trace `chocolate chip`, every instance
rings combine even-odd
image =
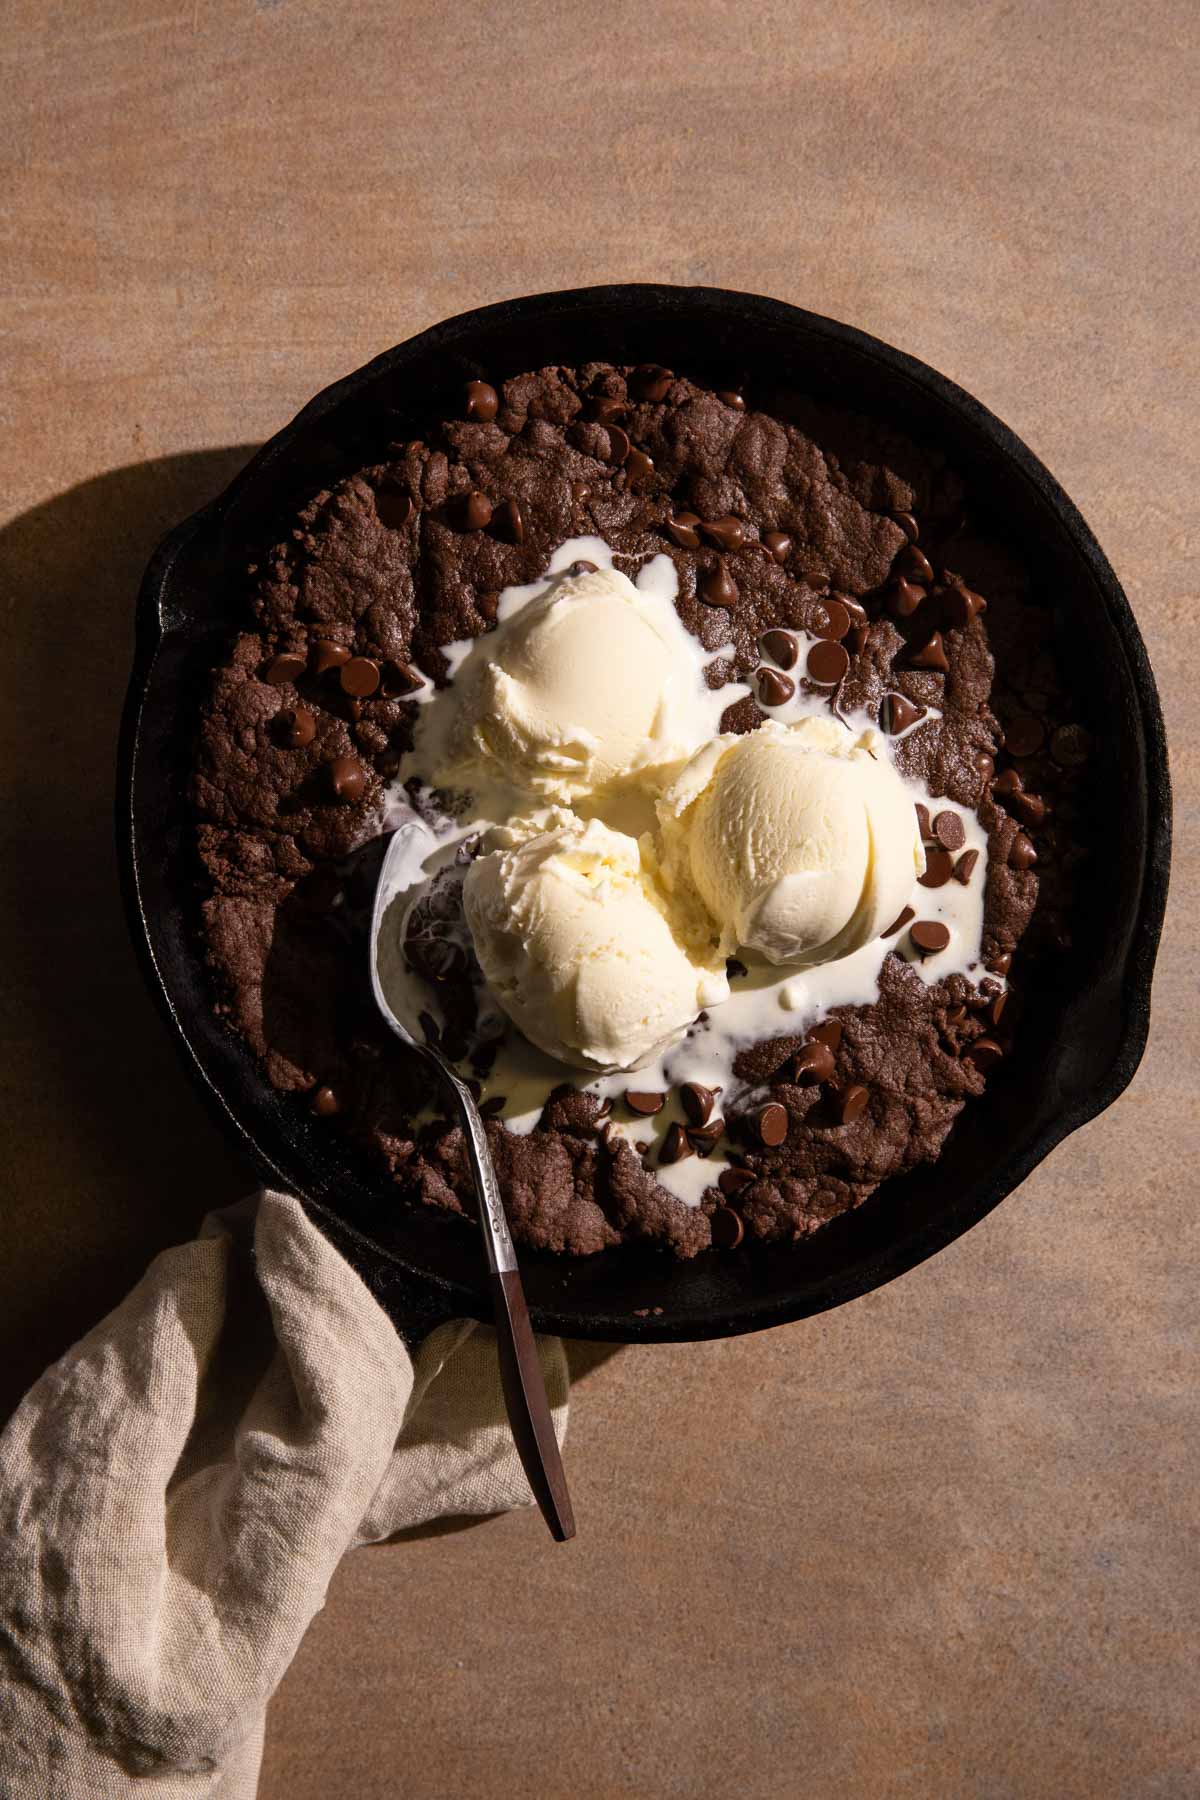
[[[670,1126],[660,1150],[658,1159],[660,1164],[673,1164],[685,1158],[693,1153],[691,1145],[688,1141],[684,1128],[679,1122],[673,1122]]]
[[[631,444],[627,432],[618,425],[605,421],[605,428],[609,441],[608,458],[609,462],[617,466],[621,465],[629,455]]]
[[[941,604],[950,625],[959,629],[965,629],[978,614],[986,609],[986,602],[977,594],[960,584],[948,585],[941,595]]]
[[[683,1110],[689,1122],[695,1126],[704,1126],[710,1119],[715,1101],[715,1095],[713,1091],[695,1082],[687,1082],[680,1088],[680,1099]]]
[[[823,616],[819,624],[814,626],[814,635],[827,640],[840,640],[846,637],[850,629],[851,620],[848,610],[839,602],[831,598],[822,603],[821,611]]]
[[[955,852],[962,847],[966,838],[965,828],[960,815],[952,811],[944,810],[935,815],[932,822],[933,834],[944,849]]]
[[[929,809],[924,803],[916,802],[915,807],[920,836],[923,842],[932,841],[934,836]]]
[[[734,1250],[742,1243],[744,1236],[743,1222],[736,1210],[727,1206],[719,1206],[711,1216],[710,1227],[713,1246],[718,1249],[727,1250]]]
[[[993,786],[993,794],[1002,798],[1006,798],[1019,792],[1023,787],[1023,780],[1019,772],[1014,769],[1005,769],[995,780]]]
[[[796,637],[790,632],[780,629],[771,629],[764,633],[760,640],[760,650],[782,669],[788,670],[794,667],[798,659],[799,647]]]
[[[606,427],[628,409],[628,401],[615,396],[601,395],[593,398],[590,403],[590,411],[592,420]]]
[[[699,521],[698,515],[684,511],[676,514],[665,522],[666,531],[680,547],[691,550],[700,548]]]
[[[653,1116],[661,1111],[666,1101],[666,1093],[628,1090],[624,1096],[625,1103],[628,1109],[639,1116]]]
[[[647,483],[654,473],[655,465],[650,455],[637,447],[632,447],[624,464],[627,481],[630,485]]]
[[[822,640],[812,646],[808,653],[806,664],[807,673],[814,682],[823,685],[835,685],[844,677],[849,667],[849,655],[842,644],[829,640]]]
[[[724,1134],[725,1122],[723,1118],[716,1118],[701,1126],[689,1126],[686,1131],[687,1138],[697,1156],[704,1158],[711,1155]]]
[[[906,906],[893,924],[881,933],[881,938],[885,939],[895,935],[907,925],[915,916],[914,908]]]
[[[307,669],[307,660],[304,655],[295,653],[282,653],[273,657],[268,663],[262,673],[262,678],[268,685],[277,686],[295,682]]]
[[[569,566],[567,573],[571,577],[577,578],[586,574],[598,572],[598,565],[588,559],[578,559]]]
[[[894,692],[885,695],[880,710],[880,726],[886,735],[899,735],[918,722],[923,715],[924,709],[915,705],[902,695]]]
[[[792,537],[785,531],[770,531],[763,534],[762,541],[764,546],[776,563],[781,565],[785,563],[792,550]]]
[[[699,578],[698,587],[700,598],[708,605],[729,610],[737,603],[738,589],[722,561],[719,561]]]
[[[954,878],[964,886],[969,883],[979,858],[979,852],[974,849],[968,849],[957,860],[954,867]]]
[[[887,591],[885,600],[888,610],[896,617],[903,619],[911,617],[927,598],[925,590],[921,587],[901,578],[893,582]]]
[[[948,1009],[946,1016],[946,1025],[958,1029],[967,1019],[967,1008],[961,1004]]]
[[[788,1115],[785,1108],[777,1102],[769,1102],[760,1109],[755,1120],[755,1129],[762,1144],[768,1148],[775,1148],[782,1144],[787,1137],[789,1125]]]
[[[404,957],[410,969],[422,979],[431,983],[440,983],[457,980],[467,969],[467,957],[464,948],[453,939],[414,932],[404,940]]]
[[[1082,727],[1076,724],[1067,724],[1054,731],[1050,743],[1050,753],[1052,760],[1062,769],[1073,770],[1082,767],[1089,759],[1092,749],[1091,735]]]
[[[381,677],[379,665],[373,660],[365,657],[353,657],[340,666],[338,678],[342,690],[350,696],[361,699],[371,696],[379,688]]]
[[[341,645],[330,640],[317,640],[312,646],[310,652],[310,667],[313,675],[320,676],[340,667],[350,660],[351,652]]]
[[[997,994],[988,997],[985,1009],[985,1015],[993,1028],[998,1027],[1005,1011],[1010,997],[1007,991],[1003,990]]]
[[[934,631],[923,647],[910,656],[910,665],[918,668],[934,670],[945,673],[949,671],[949,661],[945,651],[944,642],[940,632]]]
[[[573,480],[570,484],[571,499],[577,504],[581,504],[590,498],[591,490],[588,484],[581,480]]]
[[[736,390],[726,389],[717,391],[718,398],[725,404],[737,411],[744,411],[746,403],[743,395]]]
[[[910,543],[899,553],[893,565],[893,571],[904,580],[928,585],[933,579],[933,568],[925,554],[914,543]]]
[[[334,797],[340,801],[355,802],[362,798],[367,786],[367,774],[361,762],[353,756],[341,756],[331,761],[328,766],[329,780]]]
[[[491,527],[496,534],[515,545],[521,545],[525,539],[525,528],[522,512],[518,501],[514,498],[507,498],[496,507],[491,518]]]
[[[310,1111],[317,1117],[326,1118],[333,1116],[340,1112],[341,1106],[338,1096],[332,1086],[322,1085],[312,1091],[309,1100]]]
[[[507,1097],[503,1095],[492,1095],[482,1102],[479,1109],[482,1117],[489,1119],[498,1118],[502,1113],[507,1102]]]
[[[985,962],[985,968],[991,973],[1001,977],[1006,977],[1011,967],[1012,957],[1010,952],[998,952]]]
[[[979,752],[976,758],[976,764],[984,786],[990,781],[995,771],[994,759],[987,752]]]
[[[869,625],[855,625],[852,630],[851,637],[851,643],[855,655],[861,655],[866,648],[869,641]]]
[[[910,927],[909,937],[916,949],[923,955],[940,953],[946,949],[950,941],[950,931],[946,925],[937,920],[919,920]]]
[[[943,849],[930,849],[926,855],[926,867],[924,872],[919,878],[919,884],[930,889],[941,887],[950,879],[952,872],[952,857]]]
[[[1037,860],[1037,852],[1032,842],[1022,830],[1017,833],[1009,850],[1008,861],[1010,866],[1020,871],[1025,871],[1031,868]]]
[[[414,513],[414,502],[408,494],[396,488],[385,488],[375,492],[374,501],[376,514],[381,524],[388,530],[401,530],[408,524]]]
[[[491,422],[496,418],[499,407],[499,397],[494,387],[482,380],[474,379],[466,384],[464,407],[465,417],[469,420],[481,422]]]
[[[742,521],[731,515],[727,515],[711,521],[702,521],[700,527],[701,533],[718,549],[730,552],[737,551],[745,544],[747,535],[746,528]]]
[[[468,531],[477,531],[486,529],[491,522],[493,514],[492,504],[486,495],[478,491],[473,491],[460,498],[458,505],[458,511],[461,528]]]
[[[832,1050],[825,1042],[810,1041],[798,1052],[793,1065],[793,1081],[800,1086],[814,1085],[829,1081],[834,1074],[835,1062]]]
[[[305,747],[313,741],[317,728],[317,719],[311,711],[303,708],[288,708],[281,711],[276,718],[277,728],[284,743],[290,748],[296,749]]]
[[[843,1028],[841,1022],[835,1019],[828,1019],[813,1027],[808,1034],[810,1041],[824,1044],[834,1053],[839,1048],[843,1037]]]
[[[919,529],[917,520],[911,512],[903,511],[894,511],[888,515],[905,533],[911,543],[915,543],[919,536]]]
[[[389,697],[404,697],[426,686],[425,678],[411,665],[393,660],[385,664],[382,671],[383,693]],[[481,611],[487,616],[483,603],[488,597],[483,595],[478,603]]]
[[[1035,830],[1041,827],[1046,820],[1048,809],[1044,800],[1039,796],[1024,792],[1018,792],[1011,795],[1008,801],[1008,809],[1024,825]]]
[[[633,384],[636,395],[640,400],[650,403],[658,403],[664,400],[675,378],[671,371],[659,365],[646,365],[634,373]]]
[[[852,597],[842,592],[832,592],[828,598],[835,602],[845,609],[853,625],[862,625],[868,623],[868,616],[864,607]]]
[[[717,1178],[717,1185],[724,1194],[732,1196],[742,1191],[747,1187],[753,1184],[756,1178],[751,1171],[735,1166],[728,1166],[720,1172]]]
[[[1042,745],[1045,739],[1045,731],[1041,721],[1029,714],[1014,719],[1005,728],[1004,745],[1009,754],[1018,758],[1025,758],[1034,754]]]
[[[1000,1045],[995,1040],[985,1036],[975,1040],[965,1053],[965,1060],[969,1061],[982,1073],[995,1066],[1004,1056]]]
[[[868,1088],[860,1084],[848,1084],[836,1092],[833,1098],[834,1111],[839,1124],[848,1125],[858,1119],[867,1107],[869,1096]]]
[[[765,707],[774,707],[782,705],[792,698],[795,692],[795,685],[792,679],[778,670],[764,665],[755,672],[755,677],[760,704]]]

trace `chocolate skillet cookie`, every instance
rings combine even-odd
[[[1090,741],[1064,699],[1049,624],[1011,547],[976,524],[988,497],[968,495],[940,456],[885,427],[790,393],[709,389],[663,368],[592,364],[465,384],[457,416],[432,426],[425,439],[380,446],[379,460],[313,498],[248,574],[245,629],[213,676],[200,724],[192,793],[203,878],[202,922],[217,1008],[260,1058],[265,1080],[362,1148],[409,1199],[461,1213],[471,1194],[461,1139],[423,1062],[399,1048],[375,1018],[366,982],[363,932],[381,852],[382,799],[411,742],[421,689],[447,681],[446,644],[492,630],[501,589],[537,578],[564,539],[597,534],[620,556],[667,552],[678,571],[678,615],[705,648],[733,647],[709,672],[710,686],[745,679],[755,692],[725,711],[723,730],[751,731],[794,683],[874,718],[896,738],[896,764],[935,794],[976,810],[988,837],[982,958],[994,977],[977,988],[958,973],[926,985],[899,954],[885,957],[876,1005],[840,1008],[805,1038],[780,1035],[743,1050],[734,1072],[754,1090],[728,1114],[687,1092],[662,1157],[720,1154],[729,1161],[696,1209],[671,1195],[611,1120],[654,1113],[663,1097],[630,1089],[614,1106],[566,1084],[550,1094],[535,1131],[518,1138],[493,1117],[488,1132],[515,1235],[528,1245],[581,1255],[633,1240],[663,1244],[682,1256],[755,1238],[793,1240],[861,1201],[887,1176],[935,1158],[957,1114],[1012,1051],[1025,969],[1049,981],[1069,941],[1073,886],[1092,831],[1084,807]],[[920,818],[929,862],[924,887],[983,879],[955,812],[934,802]],[[946,929],[916,906],[893,925],[895,946],[936,964]],[[457,970],[440,967],[452,1029]]]

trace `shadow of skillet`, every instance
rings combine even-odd
[[[143,985],[129,942],[116,875],[112,817],[116,742],[132,652],[134,603],[143,568],[163,533],[223,489],[252,452],[244,446],[158,459],[98,476],[27,512],[0,530],[0,560],[9,621],[0,742],[0,918],[4,948],[0,1043],[0,1124],[7,1152],[0,1274],[0,1420],[7,1417],[33,1379],[123,1297],[158,1250],[191,1236],[205,1212],[236,1200],[256,1179],[201,1106]],[[577,1381],[617,1347],[571,1344],[572,1377]]]
[[[248,458],[251,446],[169,457],[113,471],[84,483],[14,519],[0,533],[7,630],[0,750],[0,909],[4,949],[3,1004],[0,1019],[0,1124],[7,1150],[0,1285],[0,1416],[5,1417],[41,1370],[121,1299],[157,1251],[192,1234],[205,1211],[234,1201],[255,1179],[201,1107],[146,992],[130,947],[119,894],[113,839],[113,793],[117,734],[132,654],[134,603],[144,564],[164,531],[218,493]]]

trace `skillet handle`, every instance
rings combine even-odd
[[[350,1265],[391,1320],[399,1338],[411,1355],[437,1327],[461,1315],[462,1309],[449,1304],[430,1284],[401,1266],[364,1253],[364,1238],[328,1204],[301,1197],[301,1202],[309,1216]]]
[[[512,1435],[534,1497],[556,1542],[566,1542],[575,1535],[574,1516],[519,1272],[512,1268],[489,1275],[496,1314],[497,1345],[504,1396]]]
[[[437,1328],[459,1315],[444,1309],[425,1311],[406,1305],[400,1311],[383,1296],[377,1296],[390,1316],[397,1335],[411,1356],[415,1356],[422,1343]]]

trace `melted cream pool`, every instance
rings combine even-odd
[[[966,838],[962,850],[974,849],[979,857],[968,885],[952,879],[937,889],[915,885],[909,902],[918,918],[943,922],[951,934],[948,949],[922,961],[903,932],[867,945],[849,957],[810,969],[781,968],[743,956],[749,972],[731,983],[731,998],[695,1023],[684,1040],[636,1071],[591,1077],[538,1051],[510,1027],[482,1087],[484,1100],[503,1099],[500,1115],[507,1130],[522,1136],[534,1129],[549,1091],[565,1082],[615,1103],[627,1089],[662,1091],[668,1096],[664,1109],[652,1118],[625,1118],[614,1104],[611,1128],[631,1142],[647,1144],[643,1159],[660,1185],[689,1205],[696,1205],[728,1162],[719,1145],[712,1155],[659,1166],[658,1151],[670,1125],[683,1117],[674,1091],[686,1079],[720,1091],[714,1116],[755,1097],[732,1073],[739,1051],[767,1037],[802,1034],[838,1006],[871,1004],[878,999],[880,969],[889,951],[897,950],[927,985],[955,973],[978,984],[985,976],[980,957],[987,864],[987,838],[974,812],[928,792],[923,784],[900,775],[914,802],[959,815]],[[402,950],[404,921],[415,897],[469,838],[512,815],[527,798],[498,780],[471,794],[469,810],[457,816],[431,815],[432,832],[416,822],[405,788],[415,778],[427,784],[430,771],[443,763],[456,715],[456,686],[497,653],[496,632],[446,646],[451,683],[438,691],[431,682],[415,697],[424,705],[414,744],[386,798],[384,828],[410,827],[413,853],[401,859],[389,892],[378,965],[385,993],[402,1018],[431,1008],[432,989],[408,970]],[[642,564],[634,580],[641,591],[673,603],[677,592],[676,570],[668,556],[616,557],[604,539],[580,536],[558,547],[542,580],[504,590],[497,606],[498,627],[547,590],[553,578],[581,559],[606,567]],[[709,691],[704,680],[706,667],[729,656],[729,644],[707,652],[677,618],[679,653],[693,668],[703,741],[717,732],[723,710],[752,690],[739,681]],[[781,723],[830,713],[828,699],[798,689],[783,705],[763,710]],[[653,822],[648,802],[637,798],[601,814],[614,828],[636,832]],[[840,714],[855,731],[875,727],[866,714]],[[800,645],[799,671],[816,639],[794,630]],[[939,716],[932,708],[902,735],[921,730]]]

